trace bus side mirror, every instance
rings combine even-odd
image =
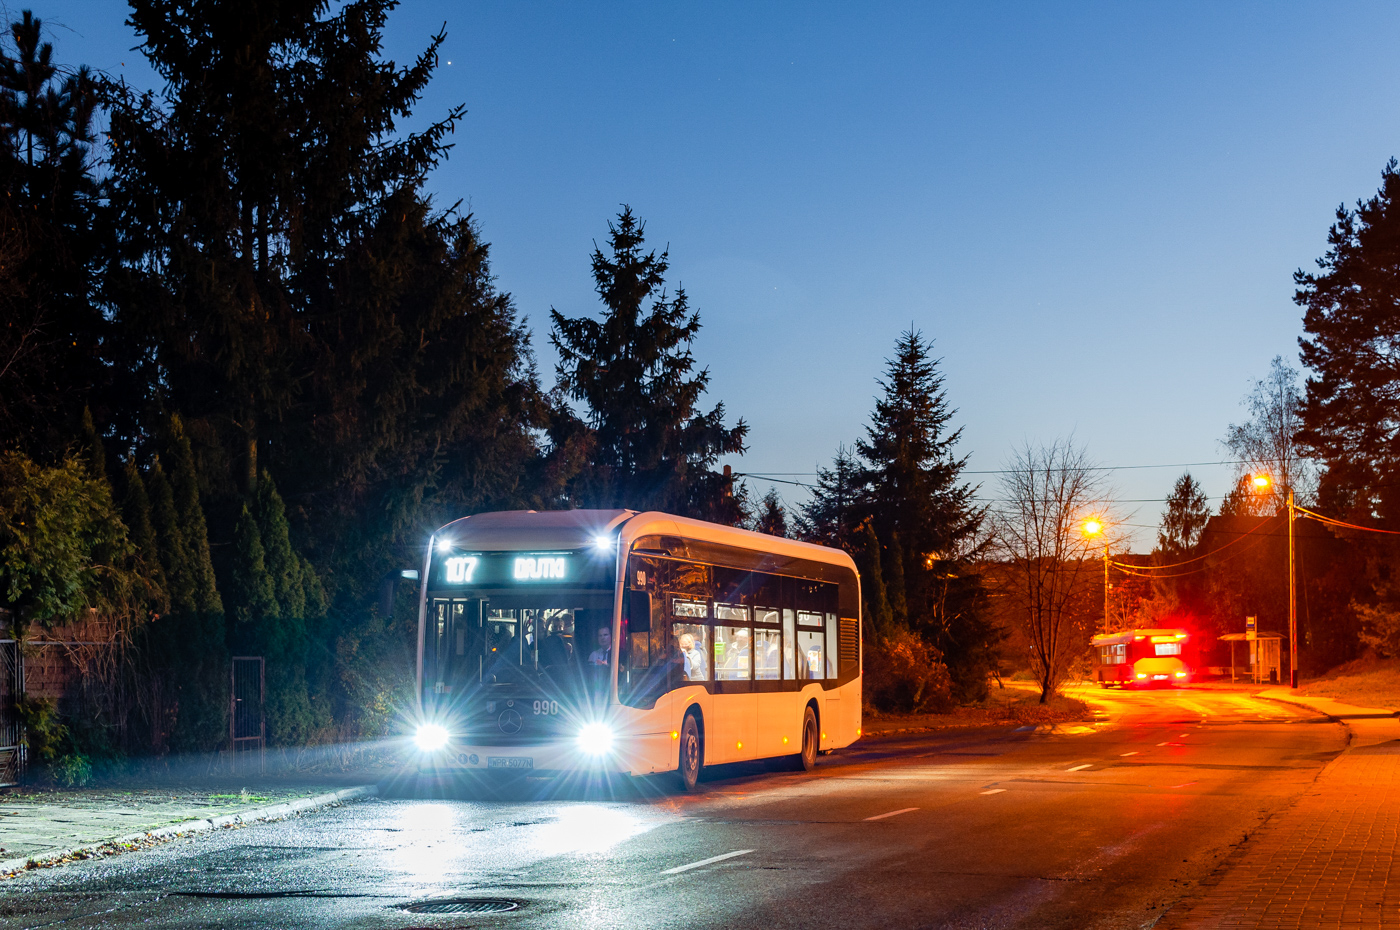
[[[634,632],[650,632],[651,626],[651,611],[650,596],[647,591],[628,591],[628,609],[629,631]]]

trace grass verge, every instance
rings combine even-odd
[[[1400,709],[1400,660],[1363,657],[1335,668],[1316,679],[1304,680],[1298,691],[1300,695],[1329,698],[1357,706],[1390,710]]]
[[[1093,712],[1085,702],[1063,695],[1055,695],[1045,704],[1041,704],[1039,689],[1008,681],[1005,688],[992,687],[985,701],[958,707],[948,713],[936,714],[888,714],[866,709],[863,718],[863,735],[872,736],[915,731],[964,729],[991,726],[1056,724],[1088,719]]]

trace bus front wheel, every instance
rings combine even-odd
[[[678,775],[685,791],[695,791],[703,766],[703,742],[698,721],[694,714],[687,714],[682,725],[679,738],[679,760]]]

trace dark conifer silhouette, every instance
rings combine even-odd
[[[734,524],[744,517],[731,478],[712,469],[721,455],[742,453],[748,428],[742,419],[733,428],[724,424],[724,405],[720,403],[707,413],[697,409],[710,379],[707,369],[696,370],[691,345],[700,328],[698,312],[691,310],[685,290],[679,286],[672,297],[664,288],[670,253],[645,250],[644,224],[626,206],[609,227],[609,253],[594,249],[592,261],[596,290],[604,306],[602,318],[568,317],[552,309],[552,342],[559,352],[558,383],[567,396],[582,403],[593,446],[592,463],[578,475],[570,490],[572,502],[580,506],[661,510]]]

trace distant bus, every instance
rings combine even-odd
[[[1104,688],[1111,687],[1187,684],[1194,678],[1196,663],[1196,650],[1190,633],[1182,629],[1139,629],[1093,636],[1091,643],[1098,651],[1094,678]]]
[[[577,510],[484,513],[453,521],[434,534],[422,576],[417,669],[421,770],[442,773],[494,770],[521,772],[609,771],[636,775],[675,771],[686,789],[693,789],[705,765],[781,757],[810,770],[818,753],[849,745],[861,735],[860,583],[852,559],[838,550],[655,512]]]

